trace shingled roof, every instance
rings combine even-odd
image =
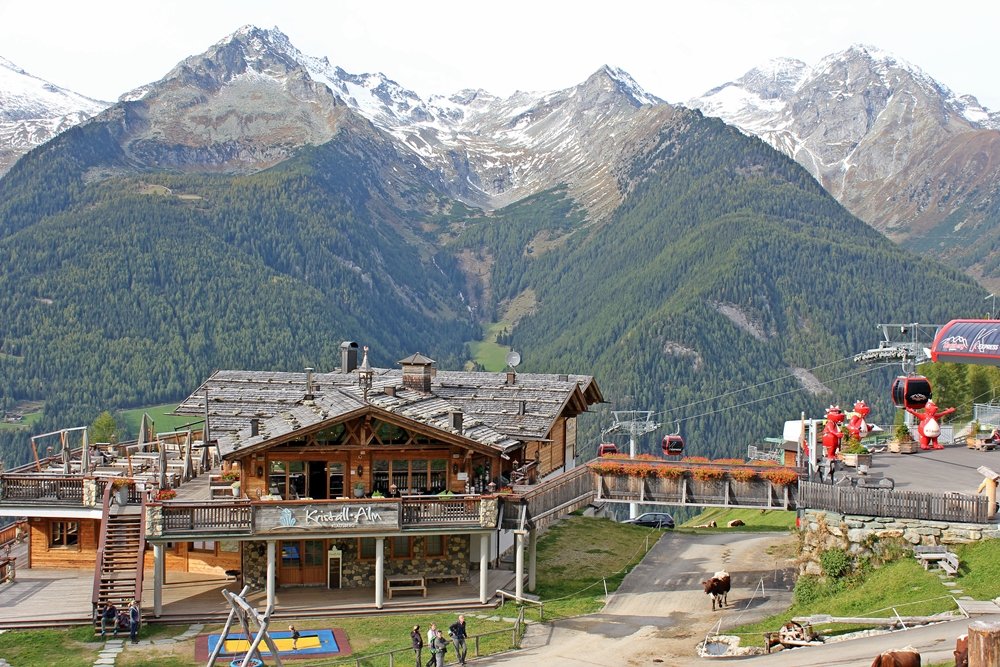
[[[257,447],[263,443],[332,420],[342,421],[367,411],[380,412],[431,427],[487,448],[508,451],[527,441],[545,440],[559,415],[574,416],[586,411],[589,405],[604,401],[599,389],[591,376],[546,374],[436,371],[429,394],[402,386],[402,369],[375,369],[367,404],[358,385],[356,372],[312,373],[312,400],[306,396],[307,373],[218,370],[175,410],[176,414],[204,415],[207,389],[211,433],[218,439],[222,455]],[[458,411],[464,413],[461,434],[451,428],[449,414]],[[250,435],[252,419],[258,420],[258,435]]]

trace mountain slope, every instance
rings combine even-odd
[[[997,246],[1000,239],[996,202],[1000,191],[1000,116],[982,108],[972,96],[959,97],[916,67],[874,47],[858,46],[830,55],[811,68],[798,61],[776,60],[687,103],[756,135],[802,164],[828,191],[856,215],[904,246],[936,255],[982,279],[986,285],[1000,284],[995,250],[970,252],[969,240],[980,239],[988,249]]]
[[[809,370],[871,346],[876,321],[943,321],[981,308],[983,292],[958,273],[907,254],[846,212],[803,169],[762,143],[701,114],[650,99],[625,73],[605,67],[571,90],[499,100],[479,91],[423,105],[381,76],[353,77],[298,54],[274,32],[246,28],[176,67],[170,75],[26,155],[0,182],[0,401],[45,400],[44,431],[91,419],[99,410],[179,399],[214,368],[333,368],[340,340],[369,343],[377,366],[420,350],[450,369],[468,359],[464,344],[517,300],[527,313],[510,333],[529,370],[593,372],[617,408],[669,410],[768,380],[787,398],[759,405],[760,396],[718,414],[712,404],[674,413],[705,452],[738,453],[747,440],[771,433],[787,415],[884,392],[884,380],[835,381],[858,370],[843,361],[815,378],[833,393],[809,394]],[[581,427],[581,452],[597,437],[598,417]],[[489,180],[492,168],[507,169],[508,180]],[[418,126],[427,145],[413,143]]]
[[[96,114],[109,105],[104,102],[94,100],[57,86],[31,75],[4,58],[0,57],[0,176],[7,172],[16,160],[31,149],[47,141],[59,133]]]

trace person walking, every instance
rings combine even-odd
[[[462,667],[466,665],[467,644],[466,646],[467,633],[464,615],[459,615],[457,621],[449,627],[449,634],[456,648],[456,657]]]
[[[297,650],[297,643],[300,637],[300,632],[296,629],[294,625],[289,625],[289,630],[291,634],[292,642],[292,646],[293,650]]]
[[[435,655],[433,651],[433,643],[437,635],[437,627],[435,622],[432,622],[427,632],[427,640],[426,645],[431,651],[429,659],[424,667],[434,667],[436,662]]]
[[[113,636],[117,636],[118,632],[117,622],[118,614],[117,608],[112,601],[109,600],[103,610],[101,616],[100,631],[100,635],[103,639],[106,635],[107,626],[110,624],[113,630]]]
[[[444,637],[442,631],[438,629],[434,640],[431,646],[431,652],[435,659],[436,667],[444,667],[445,663],[445,655],[447,651],[448,642]]]
[[[415,663],[416,667],[424,667],[422,660],[422,650],[424,643],[422,634],[420,631],[419,625],[414,625],[410,634],[412,646],[415,654]]]
[[[131,643],[135,644],[139,642],[137,638],[141,622],[141,611],[139,605],[136,600],[133,599],[130,603],[128,610],[129,618],[129,630]]]

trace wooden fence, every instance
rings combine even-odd
[[[806,482],[800,482],[798,493],[798,507],[833,511],[844,514],[929,520],[947,522],[988,523],[988,499],[983,496],[973,496],[956,493],[927,493],[852,487]]]

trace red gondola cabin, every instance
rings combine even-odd
[[[908,407],[912,409],[922,409],[932,397],[932,390],[930,382],[925,376],[918,375],[898,376],[892,384],[891,392],[892,400],[897,408]]]

